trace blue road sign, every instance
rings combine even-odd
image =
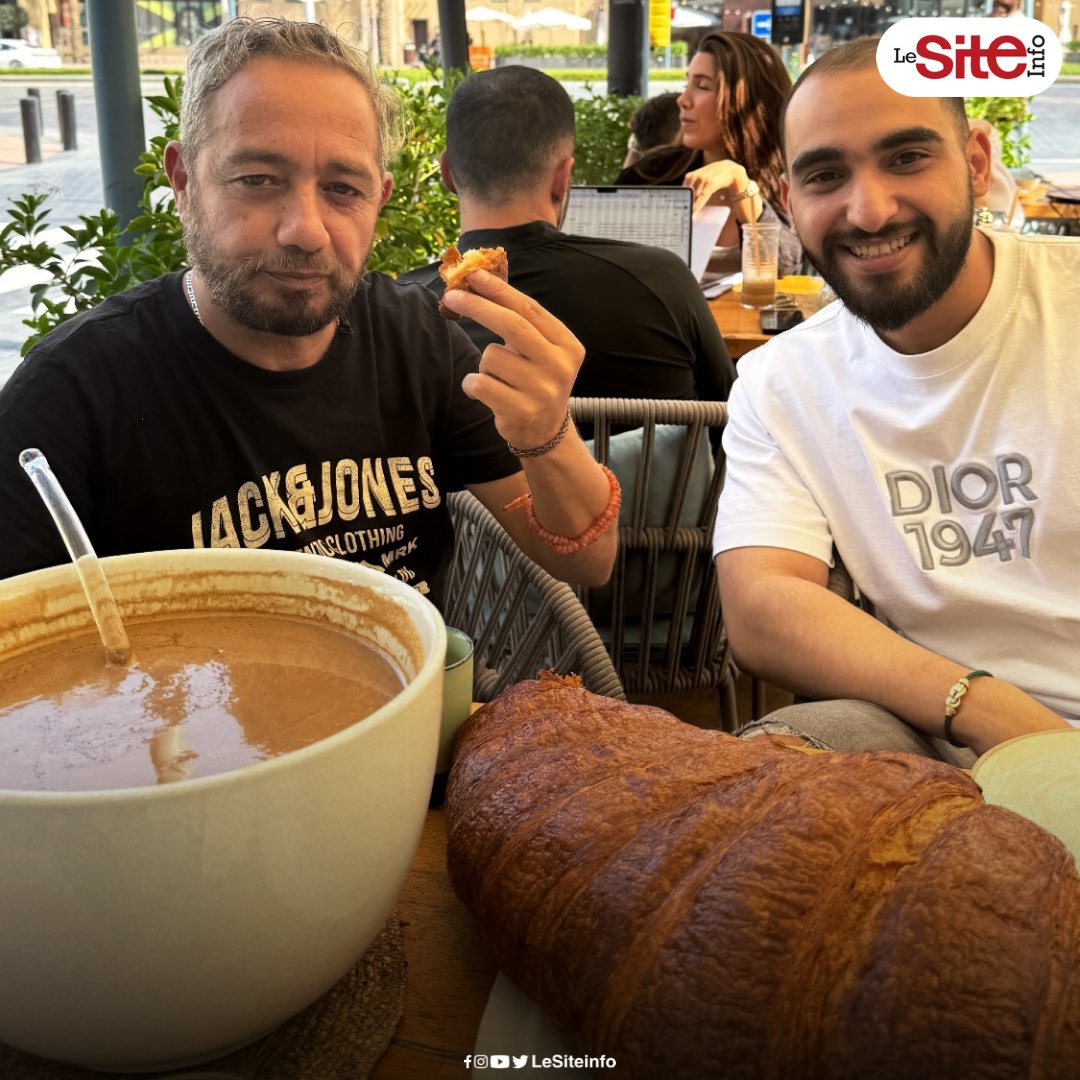
[[[755,11],[751,13],[751,22],[750,31],[752,35],[769,40],[771,36],[772,20],[772,15],[771,11]]]

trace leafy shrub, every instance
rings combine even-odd
[[[372,269],[398,274],[425,264],[437,258],[459,233],[458,198],[442,185],[438,160],[445,147],[445,117],[450,95],[463,76],[454,71],[449,77],[449,85],[441,81],[413,86],[404,96],[408,134],[405,145],[389,167],[394,179],[393,191],[376,222],[376,242],[368,264]]]
[[[5,3],[0,9],[0,35],[7,37],[19,37],[19,31],[29,23],[29,13],[20,6]]]
[[[636,97],[618,97],[614,95],[596,93],[587,85],[589,96],[574,99],[576,137],[573,173],[573,182],[592,185],[613,183],[621,170],[626,153],[630,118],[643,99]]]
[[[1023,126],[1035,118],[1030,108],[1030,99],[1019,97],[1001,98],[965,98],[965,108],[969,117],[985,119],[995,128],[1001,140],[1003,164],[1008,168],[1025,166],[1030,159],[1031,141]]]

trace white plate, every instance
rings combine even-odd
[[[571,1052],[566,1046],[554,1025],[535,1002],[500,971],[495,982],[478,1032],[474,1054],[490,1064],[492,1057],[508,1057],[509,1075],[516,1077],[550,1077],[556,1073],[560,1080],[592,1080],[593,1074],[587,1070],[570,1067],[555,1070],[538,1066],[543,1059],[558,1055],[571,1056]],[[473,1080],[489,1080],[493,1068],[508,1067],[502,1065],[477,1067],[475,1059],[471,1073]]]
[[[1080,730],[1058,730],[1033,733],[1008,740],[994,747],[976,761],[971,771],[987,802],[1008,808],[1024,816],[1058,837],[1080,863]]]

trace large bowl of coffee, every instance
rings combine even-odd
[[[358,565],[297,553],[215,550],[150,553],[102,560],[135,651],[131,668],[105,671],[105,695],[85,691],[85,670],[106,666],[73,568],[64,566],[0,582],[0,696],[20,681],[46,689],[39,697],[0,714],[0,835],[0,1042],[43,1057],[114,1072],[164,1068],[213,1059],[267,1032],[321,996],[357,962],[392,911],[420,839],[432,779],[439,732],[446,631],[434,606],[402,582]],[[235,624],[240,657],[228,655]]]

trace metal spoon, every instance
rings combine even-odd
[[[43,499],[58,529],[75,566],[105,649],[108,663],[126,666],[131,656],[131,647],[109,585],[84,528],[73,507],[43,454],[36,448],[27,448],[19,456],[19,461]]]

